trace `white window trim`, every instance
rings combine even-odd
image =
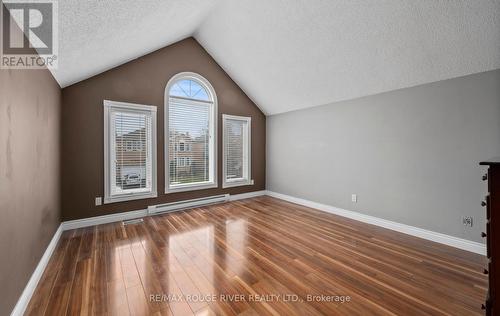
[[[136,104],[123,102],[104,100],[104,185],[104,204],[133,200],[157,197],[157,145],[156,114],[157,110],[156,106]],[[151,112],[151,127],[152,143],[151,153],[152,157],[151,161],[152,167],[152,177],[151,190],[146,192],[140,192],[144,190],[122,194],[111,195],[111,172],[110,159],[111,155],[110,150],[110,113],[112,109],[132,110],[145,111]]]
[[[231,115],[223,114],[222,117],[223,122],[222,126],[223,134],[223,159],[222,163],[223,167],[223,180],[222,187],[225,188],[240,186],[253,185],[252,175],[251,170],[251,117],[247,117]],[[248,137],[247,146],[248,158],[247,156],[248,164],[248,178],[239,179],[227,179],[227,170],[226,161],[227,156],[226,149],[226,141],[227,143],[226,134],[226,120],[236,120],[243,121],[247,122],[247,131]]]
[[[165,88],[164,95],[164,120],[165,124],[164,135],[164,151],[165,157],[164,161],[165,179],[165,194],[172,193],[206,189],[218,187],[217,172],[217,139],[218,131],[217,127],[218,113],[218,106],[217,97],[214,88],[207,79],[197,73],[189,72],[182,72],[173,76],[168,82]],[[182,79],[191,79],[199,82],[208,89],[209,96],[211,97],[213,107],[210,132],[210,137],[213,142],[212,159],[210,167],[212,170],[213,177],[212,181],[193,184],[179,184],[174,186],[170,186],[170,179],[169,148],[169,102],[170,98],[169,91],[173,84]],[[192,100],[196,102],[204,102],[197,100]],[[176,97],[174,98],[184,99],[180,97]]]

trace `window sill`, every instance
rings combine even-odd
[[[120,194],[121,195],[108,196],[104,198],[104,204],[107,204],[119,202],[142,199],[155,198],[157,197],[157,193],[156,191],[154,192],[140,193]]]
[[[254,180],[244,180],[242,181],[224,182],[223,183],[222,188],[228,188],[241,186],[245,186],[254,185]]]
[[[167,187],[165,191],[165,194],[181,192],[191,191],[207,189],[213,188],[217,188],[219,184],[215,183],[211,182],[212,183],[207,183],[191,185],[180,185],[172,187]]]

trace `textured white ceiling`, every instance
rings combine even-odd
[[[105,0],[61,0],[59,4],[60,30],[60,49],[59,68],[55,74],[57,80],[64,87],[184,38],[193,35],[266,114],[274,114],[470,74],[500,68],[500,0],[377,0],[191,0],[187,1],[173,0]]]
[[[198,29],[195,37],[253,100],[269,115],[382,92],[489,70],[500,68],[500,0],[452,0],[448,1],[426,0],[342,0],[246,0],[234,1],[228,0],[218,7]]]
[[[191,0],[187,1],[177,0],[59,0],[58,4],[59,16],[59,62],[58,69],[52,72],[60,85],[64,87],[87,78],[190,36],[205,18],[217,0]]]

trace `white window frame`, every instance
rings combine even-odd
[[[222,187],[225,188],[249,185],[253,185],[251,170],[251,117],[247,117],[231,115],[223,114],[222,121],[223,119],[222,131],[223,129],[223,159],[222,163],[223,167],[223,180]],[[247,162],[247,178],[227,179],[227,166],[226,162],[227,158],[226,145],[227,140],[226,129],[226,122],[229,120],[234,120],[243,121],[247,123],[247,137],[246,141],[247,151],[247,156],[242,159]]]
[[[104,204],[110,203],[141,199],[152,198],[157,197],[157,141],[156,118],[157,108],[155,106],[104,100],[104,184]],[[110,160],[115,155],[112,153],[113,141],[111,137],[114,133],[113,126],[110,121],[111,119],[111,113],[115,110],[134,113],[149,113],[151,117],[151,190],[139,190],[134,192],[114,193],[111,187],[114,175],[113,166]]]
[[[194,72],[182,72],[173,76],[168,82],[165,88],[164,97],[164,120],[165,124],[164,135],[164,151],[165,157],[164,161],[165,179],[165,193],[185,192],[186,191],[200,190],[218,187],[217,172],[217,138],[218,132],[217,128],[218,112],[218,106],[217,97],[214,88],[206,78]],[[202,183],[190,184],[179,184],[171,186],[170,183],[169,145],[169,108],[170,96],[169,92],[172,87],[178,80],[188,79],[196,81],[207,90],[208,95],[211,99],[211,109],[209,127],[209,136],[211,149],[209,159],[209,173],[212,177],[211,181],[207,181]],[[208,104],[208,102],[179,97],[174,97],[178,99],[186,99],[187,101]]]

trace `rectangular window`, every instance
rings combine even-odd
[[[156,182],[156,106],[150,106],[104,100],[104,106],[105,182],[105,193],[104,202],[108,203],[138,199],[157,197]]]
[[[223,188],[228,187],[246,185],[252,184],[251,177],[251,136],[251,118],[238,116],[223,115]]]
[[[215,139],[213,136],[215,133],[215,111],[213,103],[194,101],[170,97],[166,117],[168,119],[167,132],[168,142],[166,150],[166,155],[168,158],[168,168],[166,193],[210,188],[217,186],[215,174],[216,170],[215,165],[216,158],[215,151]]]

